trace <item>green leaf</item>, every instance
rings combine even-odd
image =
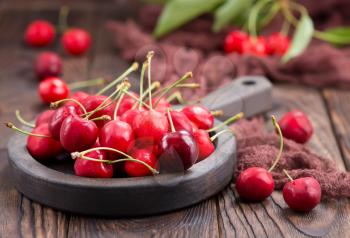
[[[290,46],[288,50],[284,56],[283,56],[282,60],[284,63],[291,59],[297,56],[303,52],[311,41],[314,31],[314,27],[312,19],[309,16],[306,12],[304,12],[301,17],[301,18],[298,23]]]
[[[214,20],[213,31],[216,32],[220,31],[222,28],[230,23],[236,18],[238,17],[252,5],[253,0],[226,0],[226,2],[217,9],[214,14]]]
[[[204,0],[206,1],[200,0],[172,0],[167,3],[164,8],[161,15],[158,20],[157,25],[154,31],[154,37],[158,38],[174,30],[188,22],[205,13],[211,12],[213,10],[220,4],[225,0]]]
[[[335,45],[338,46],[340,46],[350,44],[350,27],[341,26],[343,27],[339,27],[328,29],[327,30],[323,32],[318,32],[320,31],[315,32],[315,37]]]

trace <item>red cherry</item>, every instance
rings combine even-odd
[[[48,44],[52,43],[55,37],[55,29],[53,25],[47,21],[43,20],[37,20],[32,22],[28,25],[26,29],[24,38],[26,43],[31,46],[39,47],[48,45]]]
[[[158,144],[158,142],[162,139],[163,135],[167,133],[169,130],[169,124],[166,116],[162,113],[152,110],[148,111],[144,111],[137,115],[133,123],[133,128],[136,138],[150,141],[154,144]]]
[[[40,53],[36,59],[35,66],[35,71],[38,78],[43,79],[49,77],[59,76],[61,74],[62,70],[62,64],[61,59],[56,53],[47,51],[48,52],[44,52]]]
[[[46,110],[44,111],[38,115],[36,119],[35,124],[36,127],[40,125],[45,123],[49,123],[49,120],[50,122],[52,116],[55,112],[55,110]]]
[[[49,129],[51,134],[54,139],[59,140],[60,140],[60,132],[63,121],[69,116],[72,115],[78,115],[82,112],[76,107],[71,105],[67,105],[69,106],[64,106],[57,109],[52,116],[49,122]]]
[[[171,104],[164,98],[162,97],[157,104],[158,105],[154,107],[154,109],[160,112],[165,113],[169,107],[170,108],[171,108]],[[156,97],[152,99],[152,104],[155,105],[155,104],[158,100],[158,98]]]
[[[61,126],[60,135],[60,141],[63,147],[69,152],[83,151],[84,150],[92,147],[95,143],[98,136],[98,128],[94,122],[80,117],[76,115],[69,115],[63,122]]]
[[[143,111],[145,110],[143,108],[139,109],[140,108],[134,108],[136,109],[131,109],[125,112],[121,115],[120,120],[126,122],[131,126],[133,125],[134,120],[136,117],[138,115]]]
[[[126,153],[133,147],[134,143],[134,139],[133,132],[131,127],[128,123],[118,120],[112,120],[102,127],[99,133],[99,141],[102,147],[109,147],[120,151]],[[113,153],[114,155],[117,153]]]
[[[249,37],[245,32],[239,31],[232,31],[226,36],[224,44],[224,49],[226,53],[236,52],[240,54],[243,54],[244,52],[244,45],[247,40],[248,42]]]
[[[54,158],[58,155],[63,151],[63,149],[59,141],[57,141],[52,138],[46,138],[29,135],[27,139],[27,144],[26,146],[28,151],[32,157],[39,161],[49,160]],[[34,127],[33,131],[30,133],[43,135],[52,137],[51,136],[47,123],[43,123],[45,124],[41,124],[35,128]]]
[[[215,147],[213,143],[210,138],[209,133],[204,130],[196,130],[193,134],[199,150],[198,162],[205,159],[215,151]]]
[[[196,124],[199,129],[202,129],[206,130],[212,128],[214,124],[214,117],[210,111],[205,107],[197,105],[191,105],[183,108],[182,111],[187,117],[190,120],[195,124]]]
[[[274,187],[274,181],[270,172],[263,168],[256,167],[252,167],[243,171],[238,177],[236,183],[236,189],[240,197],[249,201],[258,202],[263,200],[272,194]]]
[[[319,204],[321,199],[321,189],[320,185],[317,180],[311,177],[306,177],[302,178],[296,179],[285,184],[283,191],[283,197],[285,201],[291,209],[298,211],[307,212],[311,210]]]
[[[64,81],[59,78],[55,77],[50,77],[40,82],[38,89],[38,92],[43,102],[48,103],[54,102],[63,99],[67,98],[70,92],[70,90],[68,86]]]
[[[90,118],[91,119],[95,119],[93,118],[104,116],[102,115],[107,115],[113,118],[115,106],[115,104],[111,99],[107,99],[109,97],[102,95],[91,95],[82,100],[82,104],[85,108],[87,112],[92,111],[101,105],[106,99],[108,100],[107,101],[105,105],[110,104],[109,106],[105,108],[94,113]],[[108,121],[95,121],[96,125],[100,128],[104,126],[107,122]]]
[[[192,134],[194,132],[193,128],[194,129],[191,122],[184,113],[172,110],[171,112],[170,110],[170,115],[172,119],[172,121],[174,125],[175,130],[178,131],[183,130],[187,131]]]
[[[283,55],[286,53],[289,47],[290,43],[290,41],[288,37],[280,33],[277,32],[268,37],[267,41],[267,45],[268,53],[270,54],[274,54],[282,56]]]
[[[293,140],[298,143],[305,143],[309,140],[312,135],[313,131],[313,128],[311,123],[307,116],[302,112],[297,110],[293,110],[284,115],[280,121],[279,122],[282,132],[283,136],[286,138]]]
[[[124,114],[124,113],[132,108],[137,101],[136,99],[129,96],[130,95],[125,95],[122,99],[120,103],[118,108],[117,115],[120,116]],[[137,98],[140,96],[136,93],[132,92],[129,93],[131,94]]]
[[[89,96],[90,96],[89,94],[82,91],[77,91],[75,92],[74,92],[72,96],[71,95],[70,99],[73,99],[81,103],[83,102],[83,100]],[[71,101],[66,101],[64,105],[69,106],[67,105],[72,105],[76,107],[78,107],[78,106],[75,102]]]
[[[135,177],[139,177],[152,175],[152,172],[144,165],[136,162],[130,161],[126,161],[124,167],[126,172],[128,176]],[[158,165],[156,157],[149,150],[143,149],[133,149],[130,155],[135,159],[142,161],[146,163],[153,168],[158,170]]]
[[[85,30],[77,28],[73,28],[73,29],[68,30],[63,34],[62,41],[63,48],[67,51],[66,52],[72,55],[76,55],[76,56],[84,54],[90,47],[91,43],[91,38],[90,33]]]
[[[78,176],[94,178],[112,178],[113,176],[113,165],[95,161],[88,160],[81,158],[77,158],[74,165],[74,170],[76,175]],[[85,156],[96,159],[102,160],[106,160],[106,156],[104,151],[100,151],[96,150],[98,151],[94,151],[86,153]]]
[[[176,131],[164,135],[160,142],[159,147],[159,152],[160,156],[159,157],[160,167],[161,171],[170,172],[178,172],[186,170],[190,168],[197,161],[198,157],[198,147],[193,136],[189,132],[185,131]]]
[[[248,39],[250,40],[246,42],[245,49],[245,53],[254,55],[259,56],[265,56],[268,54],[267,45],[266,39],[262,37],[259,37],[255,39],[254,38]]]

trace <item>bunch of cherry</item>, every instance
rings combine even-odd
[[[226,37],[224,43],[224,49],[226,53],[237,53],[242,55],[244,54],[248,54],[260,56],[276,55],[280,56],[284,55],[287,51],[289,47],[290,43],[289,37],[277,32],[267,37],[261,36],[257,37],[253,37],[249,36],[246,32],[240,31],[231,31]]]
[[[224,123],[214,127],[214,112],[209,111],[206,107],[198,105],[188,105],[179,110],[172,108],[168,100],[173,95],[168,96],[174,88],[193,87],[197,85],[183,82],[192,77],[192,73],[188,73],[172,84],[161,88],[159,82],[151,82],[151,60],[154,53],[150,52],[142,66],[139,93],[129,92],[130,84],[126,77],[139,67],[136,62],[120,76],[102,89],[97,94],[93,95],[80,91],[76,92],[71,96],[51,103],[51,109],[43,112],[37,117],[34,126],[27,122],[16,112],[18,119],[24,124],[34,127],[32,131],[28,132],[17,127],[11,123],[7,123],[8,127],[28,135],[26,147],[31,156],[35,159],[42,162],[50,161],[64,152],[68,152],[75,161],[74,166],[75,174],[79,176],[98,178],[110,178],[114,176],[146,176],[156,174],[160,171],[166,173],[184,171],[188,169],[196,163],[203,160],[215,151],[214,140],[227,130],[218,131],[226,124],[231,123],[241,118],[244,114],[240,113],[228,119]],[[148,88],[144,92],[143,87],[146,70],[148,74]],[[112,88],[113,92],[107,96],[101,95]]]

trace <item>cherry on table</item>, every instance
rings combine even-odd
[[[78,158],[75,160],[74,167],[74,171],[77,176],[87,177],[94,178],[112,178],[113,176],[114,171],[113,166],[112,164],[108,164],[96,161],[87,160],[82,158]],[[85,156],[98,160],[106,160],[106,155],[104,151],[95,150],[85,154]]]
[[[192,121],[195,125],[196,124],[199,129],[203,129],[206,130],[212,128],[214,124],[214,117],[212,114],[206,107],[198,105],[190,105],[185,107],[180,111],[182,112],[186,115],[188,119]]]
[[[146,149],[133,149],[130,154],[132,157],[138,160],[142,161],[146,163],[153,168],[158,170],[159,168],[159,164],[157,163],[157,159],[155,155],[150,151]],[[126,161],[124,165],[124,169],[127,175],[133,177],[139,177],[152,175],[152,172],[146,167],[142,164],[132,161]]]
[[[288,176],[291,180],[284,185],[283,190],[283,197],[288,206],[295,211],[306,212],[310,211],[314,208],[320,203],[321,197],[321,188],[319,182],[315,179],[311,177],[304,177],[293,180],[288,174]]]
[[[224,49],[226,53],[236,52],[240,54],[243,54],[245,49],[245,44],[249,39],[249,38],[248,34],[242,31],[231,31],[226,37],[224,43]]]
[[[40,125],[45,123],[49,123],[49,121],[50,121],[52,117],[55,112],[55,110],[53,110],[49,109],[51,110],[46,110],[41,113],[36,117],[35,124],[36,127]]]
[[[54,102],[60,100],[67,98],[69,96],[70,90],[67,84],[61,79],[57,77],[50,77],[40,82],[38,89],[38,92],[43,102],[48,103]]]
[[[77,56],[82,55],[90,48],[91,42],[91,38],[90,33],[83,29],[77,28],[73,28],[68,30],[63,34],[62,41],[62,43],[63,47],[67,53]]]
[[[26,29],[24,37],[25,41],[28,45],[36,47],[40,47],[45,46],[53,42],[56,32],[55,34],[55,29],[53,25],[49,22],[44,20],[35,20],[28,25]]]
[[[46,51],[41,53],[37,56],[35,63],[35,72],[39,79],[44,79],[50,77],[59,76],[62,72],[62,63],[61,59],[57,54],[53,52]]]
[[[284,137],[293,140],[298,143],[306,143],[311,137],[313,133],[313,128],[311,123],[306,114],[298,110],[292,110],[283,116],[279,121],[280,126]]]

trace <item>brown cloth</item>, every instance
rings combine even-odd
[[[293,179],[310,176],[315,178],[321,184],[322,194],[323,198],[350,198],[350,173],[339,171],[334,162],[316,155],[311,152],[302,145],[298,144],[291,140],[284,139],[284,150],[280,161],[272,172],[275,182],[276,189],[280,190],[288,180],[282,170],[286,169]],[[238,149],[238,159],[234,175],[235,179],[244,170],[250,167],[261,167],[266,169],[270,168],[275,158],[279,148],[279,139],[277,134],[264,132],[264,122],[262,118],[255,118],[249,121],[247,120],[242,120],[233,125],[233,129],[237,137]]]

